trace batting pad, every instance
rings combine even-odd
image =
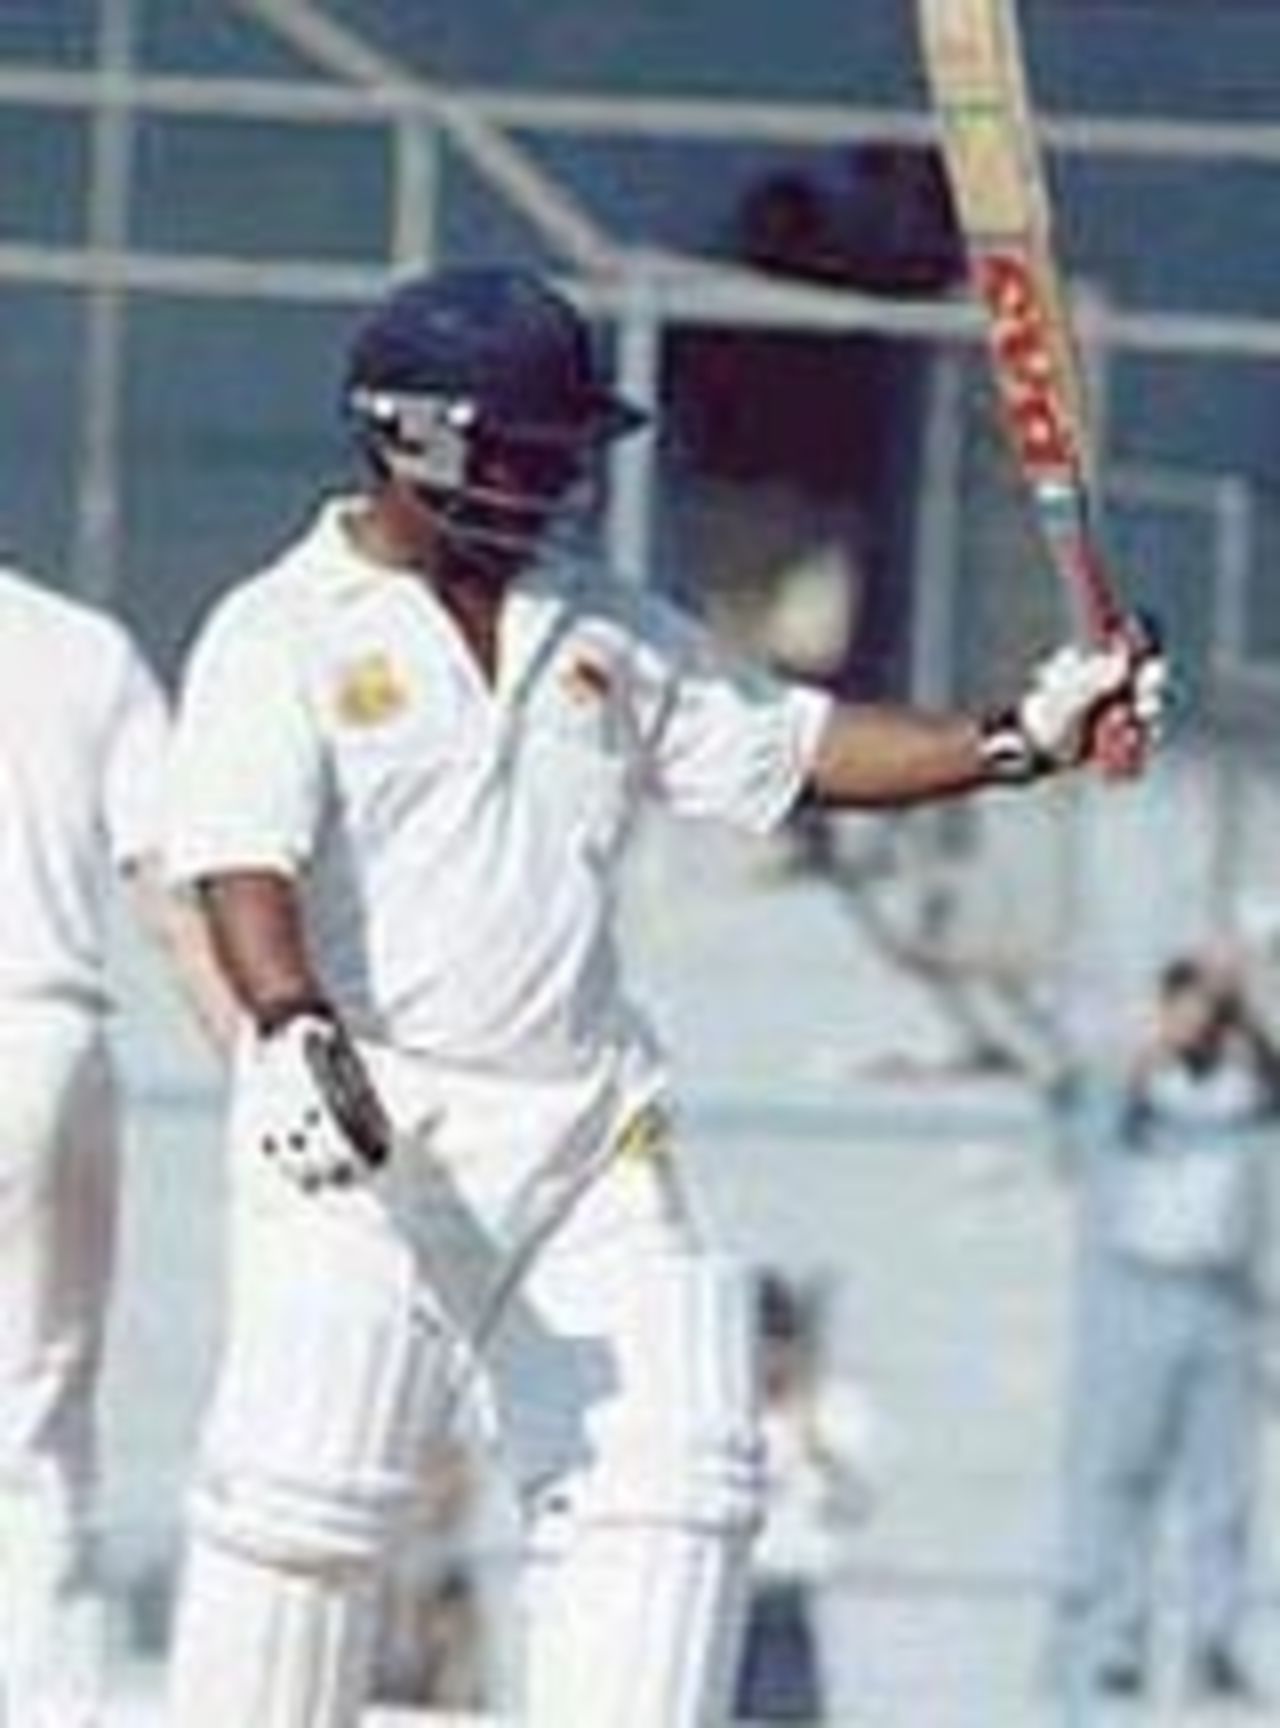
[[[595,1329],[597,1346],[613,1359],[606,1392],[586,1411],[587,1461],[542,1494],[527,1601],[529,1664],[525,1728],[563,1728],[566,1723],[591,1723],[593,1728],[700,1728],[725,1721],[751,1542],[760,1508],[761,1483],[750,1360],[749,1281],[735,1262],[647,1244],[633,1256],[616,1239],[602,1254],[571,1256],[534,1281],[562,1325]]]
[[[273,1728],[357,1728],[371,1664],[375,1601],[372,1580],[355,1581],[347,1573],[287,1572],[197,1538],[190,1552],[177,1633],[168,1718],[169,1728],[226,1728],[234,1722]]]
[[[246,1220],[238,1240],[232,1318],[190,1504],[191,1539],[173,1666],[173,1728],[227,1728],[228,1723],[280,1728],[355,1728],[369,1674],[373,1584],[387,1541],[417,1494],[417,1470],[451,1337],[422,1288],[414,1257],[394,1235],[340,1225],[318,1213],[313,1227]]]
[[[735,1260],[702,1254],[654,1231],[630,1242],[624,1234],[605,1240],[599,1250],[558,1255],[554,1247],[532,1273],[531,1299],[574,1350],[524,1363],[518,1346],[496,1362],[510,1392],[515,1448],[525,1482],[538,1480],[553,1462],[548,1430],[558,1410],[562,1435],[576,1426],[577,1448],[571,1464],[550,1487],[547,1499],[581,1522],[658,1522],[693,1528],[754,1528],[760,1511],[762,1460],[754,1384],[749,1276]]]
[[[711,1728],[727,1721],[744,1602],[749,1533],[621,1524],[577,1529],[563,1557],[545,1556],[531,1566],[529,1663],[524,1728],[565,1728],[565,1724],[590,1723],[593,1728]]]
[[[6,1728],[93,1728],[99,1720],[104,1679],[104,1609],[93,1585],[92,1544],[86,1531],[68,1515],[58,1492],[0,1493],[0,1723]]]

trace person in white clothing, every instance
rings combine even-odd
[[[123,878],[144,924],[173,957],[203,1016],[221,1030],[232,1011],[197,914],[164,889],[158,863],[162,782],[168,725],[165,698],[137,648],[117,622],[12,570],[0,570],[0,1721],[8,1728],[86,1728],[99,1722],[93,1577],[95,1458],[94,1396],[111,1285],[120,1133],[117,1094],[105,1032],[110,1006],[104,933],[112,875]]]
[[[736,1719],[746,1722],[792,1721],[814,1725],[834,1719],[824,1596],[850,1557],[853,1535],[870,1518],[876,1496],[880,1441],[878,1413],[861,1386],[826,1363],[819,1292],[802,1286],[774,1268],[759,1273],[756,1304],[766,1491],[763,1523],[751,1562],[752,1583],[735,1692]]]
[[[617,872],[644,801],[765,832],[805,797],[837,805],[898,803],[1024,780],[1091,758],[1099,712],[1113,709],[1136,758],[1158,719],[1162,662],[1128,640],[1050,658],[1020,702],[987,719],[843,706],[727,657],[689,617],[559,553],[548,530],[603,447],[642,419],[602,383],[585,325],[567,301],[530,273],[487,266],[414,278],[394,288],[356,333],[344,396],[368,469],[363,490],[334,500],[269,569],[225,595],[198,634],[181,697],[169,857],[175,879],[198,887],[248,1024],[236,1057],[230,1115],[232,1274],[223,1358],[200,1449],[172,1665],[171,1728],[352,1728],[366,1693],[379,1561],[412,1493],[420,1450],[466,1390],[482,1385],[528,1511],[532,1563],[522,1719],[531,1728],[687,1728],[716,1721],[727,1705],[747,1556],[762,1502],[748,1275],[701,1237],[687,1207],[669,1133],[668,1073],[655,1038],[621,986],[614,930]]]

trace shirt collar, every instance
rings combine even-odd
[[[358,494],[340,494],[323,500],[301,547],[311,569],[327,594],[340,601],[399,580],[422,580],[413,569],[385,564],[369,557],[353,542],[345,520],[363,502]],[[535,557],[510,585],[509,595],[518,600],[525,597],[561,598],[565,584],[548,560]]]
[[[326,593],[336,599],[343,599],[387,582],[408,576],[410,572],[375,561],[362,552],[354,542],[346,525],[346,519],[361,503],[357,494],[343,494],[323,500],[301,547],[311,571]]]

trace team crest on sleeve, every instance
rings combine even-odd
[[[597,653],[580,650],[569,657],[560,674],[561,686],[571,701],[582,706],[602,705],[608,702],[614,692],[614,673],[607,660]]]
[[[386,650],[371,650],[344,664],[338,672],[334,700],[337,716],[344,724],[355,727],[370,727],[382,724],[402,713],[411,701],[409,683]]]

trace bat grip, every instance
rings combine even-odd
[[[1158,643],[1158,633],[1152,621],[1143,615],[1123,610],[1095,542],[1087,532],[1081,531],[1068,547],[1059,539],[1056,548],[1064,564],[1064,573],[1079,601],[1084,629],[1091,643],[1102,648],[1121,645],[1134,655],[1151,651]],[[1131,779],[1141,774],[1146,765],[1148,742],[1140,725],[1135,724],[1128,697],[1121,695],[1103,705],[1094,721],[1088,754],[1107,779]]]
[[[1072,601],[1080,631],[1092,646],[1106,646],[1124,633],[1129,622],[1116,594],[1094,532],[1088,491],[1078,472],[1037,476],[1032,486],[1037,516],[1047,548]]]

